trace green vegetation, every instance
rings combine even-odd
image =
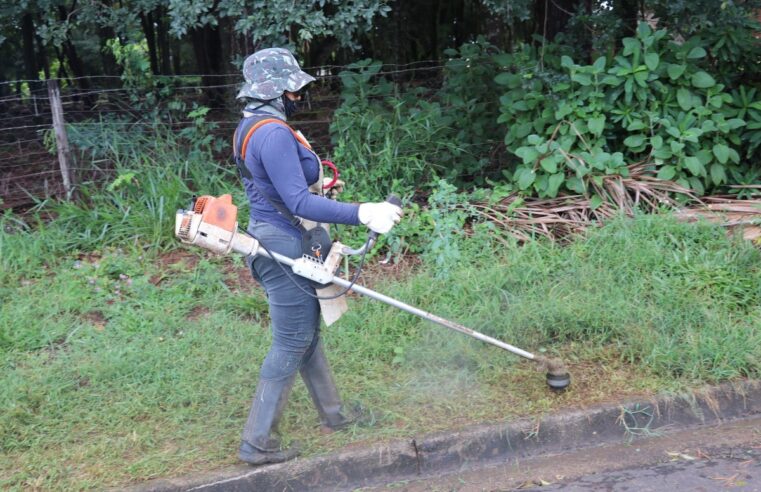
[[[636,23],[641,3],[558,1],[386,2],[382,0],[306,2],[280,16],[285,1],[257,2],[259,16],[277,21],[257,24],[237,1],[168,1],[119,7],[92,3],[79,8],[35,2],[2,4],[17,20],[0,23],[0,52],[14,62],[0,70],[6,80],[26,76],[30,82],[0,83],[0,96],[15,94],[24,107],[40,73],[59,72],[65,89],[80,87],[82,108],[130,106],[131,115],[68,122],[68,133],[81,170],[77,202],[42,201],[22,214],[7,211],[0,216],[0,485],[9,489],[100,489],[234,463],[239,433],[269,340],[266,300],[239,258],[218,258],[182,248],[173,237],[174,212],[196,194],[232,194],[244,226],[248,214],[233,164],[224,164],[229,138],[214,121],[229,84],[217,77],[249,52],[250,43],[287,42],[311,63],[343,63],[360,44],[372,58],[354,63],[339,75],[342,98],[331,123],[332,153],[348,183],[344,201],[378,200],[391,190],[405,197],[405,218],[371,253],[365,280],[377,290],[522,347],[565,358],[575,379],[567,393],[551,394],[530,364],[504,352],[373,301],[352,298],[352,310],[324,334],[340,387],[349,402],[360,401],[373,411],[374,425],[323,437],[304,387],[297,386],[282,424],[287,438],[303,439],[307,456],[347,445],[541,413],[637,393],[683,390],[701,384],[761,376],[761,251],[711,224],[679,222],[659,207],[713,192],[744,198],[758,192],[761,140],[760,45],[754,37],[761,27],[751,15],[761,2],[647,1],[650,26]],[[560,221],[620,216],[556,243],[538,236],[538,229],[511,230],[534,220],[539,200],[557,210],[574,209]],[[116,99],[92,89],[83,67],[109,75]],[[365,228],[337,227],[335,237],[354,246],[364,238]],[[420,62],[431,58],[442,66],[390,67],[384,63]],[[494,26],[488,14],[499,15],[505,26]]]
[[[590,193],[590,181],[614,174],[629,177],[628,163],[645,162],[659,179],[670,180],[701,195],[729,182],[751,184],[759,179],[761,168],[741,163],[741,158],[754,161],[761,138],[761,100],[756,99],[756,90],[742,86],[732,92],[707,72],[714,68],[706,60],[708,44],[696,37],[679,44],[669,39],[667,30],[653,31],[647,24],[641,23],[636,38],[623,38],[623,51],[611,61],[602,55],[591,65],[576,65],[569,56],[545,55],[545,69],[538,71],[532,67],[537,52],[528,50],[520,56],[501,55],[499,61],[513,70],[499,74],[497,81],[508,89],[502,98],[500,122],[506,123],[508,130],[505,141],[509,150],[522,159],[511,176],[519,188],[542,197],[554,197],[562,190],[583,194]]]
[[[298,387],[286,414],[285,435],[306,440],[306,454],[324,452],[355,441],[371,441],[482,421],[507,419],[618,395],[679,389],[699,383],[758,376],[761,369],[761,251],[727,237],[721,227],[680,223],[667,216],[650,215],[617,220],[564,247],[536,240],[522,246],[491,240],[492,234],[477,235],[468,240],[450,234],[447,251],[456,244],[459,254],[436,266],[435,260],[393,281],[370,277],[376,289],[521,346],[563,356],[569,362],[575,381],[567,394],[547,394],[542,376],[516,357],[373,301],[355,299],[347,316],[324,333],[342,391],[349,401],[361,401],[373,408],[374,426],[321,437],[305,389]],[[18,228],[19,217],[5,215],[0,242],[4,267],[0,276],[0,351],[2,358],[0,429],[0,485],[10,489],[96,488],[231,464],[260,360],[269,346],[265,298],[249,278],[240,258],[207,258],[197,251],[160,253],[170,239],[148,229],[135,230],[126,223],[106,231],[111,245],[92,250],[85,227],[100,231],[102,217],[123,209],[124,188],[103,192],[99,215],[68,214],[37,231]],[[129,200],[131,214],[153,220],[150,200]],[[435,193],[442,205],[454,196],[444,187]],[[152,186],[145,175],[135,186]]]
[[[382,64],[366,60],[351,65],[342,74],[342,101],[331,127],[337,160],[352,164],[348,174],[361,184],[357,191],[359,197],[377,196],[391,189],[404,194],[429,188],[441,177],[464,189],[476,186],[545,199],[575,193],[589,200],[593,209],[605,202],[616,202],[617,195],[604,187],[605,177],[632,178],[631,167],[637,166],[636,180],[644,176],[675,183],[677,189],[697,195],[728,191],[741,197],[751,196],[761,176],[761,167],[757,164],[761,139],[761,100],[755,87],[727,81],[725,61],[708,56],[712,46],[699,36],[677,43],[666,29],[655,31],[642,22],[635,37],[624,37],[616,56],[600,56],[591,64],[576,64],[568,54],[573,51],[563,44],[525,45],[509,54],[481,39],[450,51],[440,88],[431,88],[393,83],[379,74]]]

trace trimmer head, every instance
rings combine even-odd
[[[547,383],[551,390],[559,392],[565,390],[570,384],[571,379],[569,373],[557,375],[547,372],[546,377]]]
[[[559,358],[549,359],[542,357],[537,357],[536,361],[540,364],[542,369],[547,369],[546,377],[547,383],[551,390],[559,392],[565,390],[570,384],[571,378],[563,362]]]

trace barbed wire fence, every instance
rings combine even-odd
[[[52,197],[62,199],[74,197],[79,182],[85,181],[107,180],[111,176],[109,163],[95,162],[68,142],[66,129],[96,127],[106,121],[125,135],[138,131],[149,133],[156,125],[156,120],[149,116],[144,103],[139,105],[134,99],[141,89],[132,87],[119,76],[96,75],[87,77],[89,89],[76,89],[77,77],[65,81],[17,80],[0,82],[16,89],[15,93],[0,97],[0,185],[0,209],[24,208]],[[242,81],[239,72],[235,74],[155,76],[156,90],[166,90],[162,105],[174,100],[190,106],[194,103],[209,108],[208,119],[214,122],[216,137],[230,138],[239,121],[241,107],[234,99]],[[333,112],[340,103],[340,88],[339,75],[347,66],[327,65],[304,68],[318,79],[292,123],[304,132],[319,153],[328,153],[332,149],[329,128]],[[444,67],[441,61],[427,60],[403,65],[384,65],[376,75],[408,81],[436,79]],[[178,132],[196,123],[193,118],[174,118],[160,123]],[[219,81],[202,86],[201,79]]]

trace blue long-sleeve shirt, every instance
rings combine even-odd
[[[276,123],[268,123],[257,129],[249,140],[246,150],[245,164],[255,180],[255,184],[249,179],[243,178],[244,187],[250,203],[250,220],[270,223],[300,239],[301,233],[289,220],[275,209],[260,193],[264,193],[271,201],[282,204],[294,215],[317,222],[356,225],[360,224],[358,217],[358,205],[338,202],[309,192],[308,187],[319,179],[320,163],[314,153],[299,144],[289,128]],[[239,125],[239,132],[242,124],[243,119]]]

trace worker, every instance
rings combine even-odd
[[[271,251],[293,258],[300,258],[304,252],[302,242],[308,222],[356,225],[363,224],[376,233],[385,234],[402,218],[402,208],[387,202],[355,204],[338,202],[322,195],[321,162],[304,138],[284,123],[293,113],[305,87],[316,79],[301,70],[291,51],[281,48],[262,49],[246,58],[243,68],[244,83],[237,96],[245,105],[235,138],[238,165],[250,206],[248,232]],[[353,422],[343,407],[320,339],[320,306],[313,283],[302,277],[288,274],[274,260],[261,256],[247,258],[253,277],[264,287],[268,299],[272,336],[271,348],[261,365],[258,382],[242,436],[238,458],[252,465],[282,462],[298,455],[296,447],[284,448],[277,434],[277,426],[296,376],[300,374],[317,409],[322,426],[327,431],[340,430]]]

